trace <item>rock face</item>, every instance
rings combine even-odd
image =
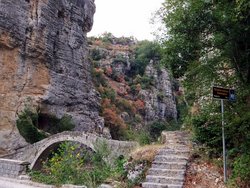
[[[143,75],[139,74],[135,75],[136,49],[138,42],[128,42],[122,45],[116,41],[121,41],[121,38],[112,38],[112,42],[107,43],[106,41],[102,42],[101,39],[92,39],[90,49],[90,53],[93,60],[95,60],[97,71],[103,72],[103,79],[106,79],[109,86],[114,90],[117,95],[118,101],[120,97],[127,102],[125,103],[134,105],[136,113],[124,113],[124,108],[120,108],[120,112],[117,112],[125,122],[130,122],[132,115],[137,116],[134,120],[136,128],[140,129],[144,125],[157,121],[162,121],[166,122],[177,119],[177,114],[176,103],[173,89],[173,85],[168,70],[158,65],[159,59],[155,58],[155,60],[149,60]],[[100,93],[103,88],[108,86],[101,86]],[[120,104],[115,104],[118,109]]]
[[[145,75],[146,75],[154,81],[154,85],[150,89],[142,90],[140,92],[140,96],[141,94],[144,99],[145,103],[145,117],[146,121],[150,122],[157,120],[166,120],[177,119],[177,115],[176,104],[175,99],[173,94],[171,80],[168,72],[166,69],[162,68],[158,71],[156,67],[155,68],[154,61],[151,61],[147,67],[146,66]]]
[[[60,117],[66,114],[70,115],[76,125],[76,130],[81,131],[89,131],[93,130],[98,126],[103,126],[103,119],[99,117],[98,113],[99,107],[99,98],[93,86],[90,71],[90,64],[87,57],[87,46],[86,33],[91,30],[95,9],[94,0],[24,0],[20,3],[15,0],[1,0],[0,3],[0,150],[16,148],[24,144],[16,130],[15,125],[15,121],[19,112],[29,103],[36,107],[38,106],[43,113],[52,114]]]

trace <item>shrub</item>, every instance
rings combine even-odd
[[[126,57],[122,56],[124,55],[118,54],[113,60],[112,64],[118,63],[122,62],[125,66],[127,65],[127,61]]]
[[[133,115],[136,113],[136,109],[135,108],[131,102],[125,99],[118,99],[116,100],[116,104],[117,108],[121,111],[124,111],[128,113],[128,114],[132,116]]]
[[[147,41],[141,41],[137,46],[135,52],[135,60],[131,63],[131,67],[130,76],[134,77],[135,76],[138,74],[143,75],[145,71],[147,65],[149,64],[150,60],[152,60],[157,61],[161,59],[161,49],[158,43]]]
[[[54,134],[65,131],[72,130],[75,126],[72,121],[71,117],[69,115],[65,115],[61,118],[58,118],[52,115],[47,114],[43,114],[31,111],[31,110],[26,108],[21,114],[20,113],[16,122],[17,127],[20,133],[28,143],[34,143],[39,141],[47,137],[45,132],[49,133]]]
[[[41,131],[37,129],[38,119],[38,114],[37,112],[33,112],[29,109],[26,108],[22,113],[18,115],[18,118],[16,122],[17,127],[22,137],[29,143],[34,143],[43,139],[46,138],[46,134]]]
[[[107,83],[107,81],[104,75],[103,76],[103,72],[99,69],[94,68],[92,71],[93,80],[96,86],[99,87],[100,85],[105,86],[109,85]]]
[[[72,121],[72,117],[68,115],[64,115],[59,121],[59,127],[58,131],[61,132],[74,129],[75,126],[73,122]]]
[[[221,128],[220,117],[217,115],[213,115],[209,116],[204,113],[194,117],[192,120],[193,128],[194,128],[195,138],[199,143],[204,144],[210,148],[217,148],[209,155],[218,155],[221,151]]]
[[[93,49],[92,49],[90,53],[90,55],[92,59],[92,60],[97,61],[98,61],[103,58],[101,54],[100,49],[95,49],[97,48]]]
[[[101,98],[104,99],[106,98],[112,100],[110,101],[114,102],[116,98],[116,93],[113,89],[109,87],[105,87],[104,89],[103,87],[103,92],[101,92]]]
[[[109,108],[105,108],[103,111],[103,116],[105,121],[105,125],[108,127],[109,127],[111,135],[113,139],[122,139],[124,134],[124,130],[126,129],[126,125],[122,118],[117,114],[115,110]]]
[[[168,124],[166,122],[156,121],[149,125],[149,130],[150,136],[151,136],[153,140],[157,140],[157,139],[161,134],[162,131],[167,129]]]
[[[124,171],[123,167],[125,160],[119,158],[114,160],[114,164],[112,166],[107,160],[110,156],[110,150],[106,142],[98,142],[94,144],[95,152],[93,153],[86,152],[79,144],[75,144],[68,142],[60,144],[59,148],[48,161],[44,162],[42,171],[32,171],[30,174],[33,180],[44,183],[57,185],[66,184],[85,185],[90,188],[96,188],[99,184],[103,183],[106,179],[111,178],[114,180],[124,178]]]
[[[250,154],[248,153],[249,154],[244,154],[239,157],[234,161],[233,166],[233,178],[236,183],[241,187],[249,187],[250,185]]]
[[[153,77],[143,76],[141,79],[141,85],[142,89],[148,89],[152,86],[154,85],[154,78]]]

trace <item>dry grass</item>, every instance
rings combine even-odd
[[[131,158],[132,156],[133,160],[146,160],[152,162],[154,159],[160,148],[161,148],[165,145],[148,145],[141,147],[137,149],[133,152],[131,154]]]

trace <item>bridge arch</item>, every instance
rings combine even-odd
[[[66,141],[74,142],[82,144],[91,149],[94,151],[95,151],[94,142],[95,144],[98,138],[98,137],[92,135],[92,136],[87,135],[82,133],[74,134],[74,132],[63,132],[65,133],[61,133],[54,135],[39,142],[34,144],[38,146],[37,151],[37,152],[31,163],[30,168],[31,169],[37,170],[40,166],[39,167],[41,157],[48,156],[49,156],[51,150],[57,147],[61,143],[65,142]]]
[[[89,148],[93,151],[95,151],[95,143],[98,142],[105,142],[108,146],[110,149],[111,153],[111,157],[120,156],[120,155],[127,156],[128,156],[130,152],[138,146],[138,143],[136,142],[121,141],[113,140],[106,139],[93,134],[81,132],[74,132],[66,131],[66,132],[55,134],[32,145],[30,148],[36,151],[30,151],[31,155],[26,157],[28,158],[26,159],[21,159],[30,162],[30,169],[36,169],[39,167],[39,163],[42,156],[43,156],[49,155],[50,150],[54,148],[61,143],[67,141],[76,142],[81,144],[84,145]]]

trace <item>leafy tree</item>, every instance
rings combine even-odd
[[[135,59],[133,63],[131,65],[131,69],[130,73],[132,76],[136,76],[138,74],[143,75],[145,71],[146,66],[149,64],[150,60],[156,60],[154,61],[160,60],[162,56],[161,51],[160,45],[158,43],[144,40],[138,43],[135,50]]]
[[[249,129],[249,111],[250,105],[249,101],[250,95],[250,65],[249,61],[250,49],[250,40],[249,36],[250,32],[250,13],[249,15],[250,3],[246,0],[233,0],[229,1],[225,0],[218,1],[206,0],[166,0],[159,12],[165,25],[167,32],[165,40],[160,42],[163,44],[164,58],[165,65],[170,68],[174,77],[181,80],[184,87],[185,99],[185,103],[192,107],[194,102],[198,103],[201,108],[198,115],[191,117],[191,121],[198,141],[214,149],[217,154],[220,152],[221,144],[220,142],[221,136],[217,133],[220,127],[217,115],[219,111],[219,104],[211,100],[211,85],[221,85],[227,87],[234,87],[237,92],[237,101],[235,104],[225,103],[226,115],[226,127],[227,147],[229,151],[229,158],[233,161],[235,160],[233,172],[242,180],[247,181],[245,172],[249,171],[249,153],[246,149],[249,145],[250,132]],[[243,183],[241,187],[245,186]]]

